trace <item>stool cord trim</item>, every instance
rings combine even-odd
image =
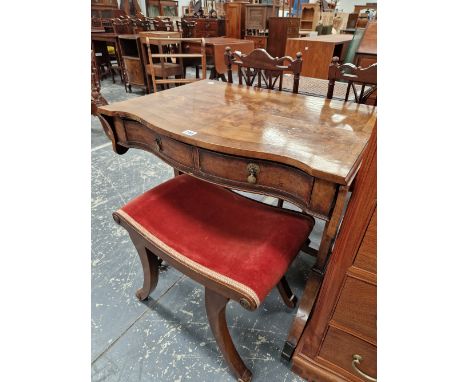
[[[252,289],[245,285],[224,275],[218,273],[186,257],[159,239],[147,230],[124,211],[120,209],[115,212],[119,215],[131,225],[135,227],[140,232],[154,245],[160,248],[170,256],[179,262],[199,273],[205,275],[211,279],[226,285],[245,295],[249,296],[256,304],[256,308],[261,304],[258,296]]]

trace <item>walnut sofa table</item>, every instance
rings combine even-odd
[[[98,109],[99,116],[116,153],[123,154],[130,148],[138,148],[151,152],[179,171],[225,187],[277,197],[292,202],[306,213],[326,221],[319,249],[310,251],[317,255],[317,261],[309,276],[283,351],[283,358],[290,359],[313,307],[333,241],[337,233],[348,190],[359,168],[365,148],[376,119],[376,108],[372,106],[267,90],[209,80],[202,80],[194,83],[126,101],[104,106]]]

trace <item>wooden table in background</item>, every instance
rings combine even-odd
[[[130,148],[139,148],[153,153],[177,170],[225,187],[282,198],[296,205],[306,213],[326,221],[319,248],[309,250],[318,257],[314,269],[310,273],[283,351],[285,358],[290,358],[298,342],[313,306],[332,244],[337,233],[347,194],[360,165],[362,155],[376,119],[376,108],[366,105],[254,88],[209,80],[205,80],[99,108],[115,152],[122,155]],[[255,174],[255,184],[247,181],[252,170]]]
[[[214,37],[212,38],[205,38],[207,60],[213,62],[217,75],[221,77],[225,82],[225,78],[224,74],[227,70],[224,60],[225,47],[229,46],[234,51],[238,50],[247,54],[251,52],[254,48],[254,42],[250,40],[245,40],[223,37]],[[184,45],[184,53],[200,53],[200,43],[196,42],[186,42]]]
[[[288,38],[286,45],[286,55],[294,57],[297,52],[301,52],[303,61],[301,76],[305,76],[324,79],[328,79],[328,69],[333,57],[338,56],[341,60],[345,57],[349,44],[353,37],[352,35],[342,34],[336,35],[325,35],[301,38]]]

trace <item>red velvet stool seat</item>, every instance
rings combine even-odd
[[[284,301],[290,306],[294,306],[295,300],[284,277],[290,264],[306,241],[314,225],[313,219],[300,214],[257,202],[225,189],[187,175],[180,175],[142,194],[114,213],[114,219],[128,231],[138,251],[143,266],[144,286],[136,292],[139,299],[145,299],[157,284],[158,267],[163,259],[188,276],[205,286],[205,303],[211,328],[219,346],[231,368],[240,380],[249,381],[252,374],[244,365],[233,345],[226,325],[224,311],[227,302],[231,299],[238,301],[244,308],[252,310],[258,307],[272,289],[277,286]]]

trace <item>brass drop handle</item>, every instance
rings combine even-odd
[[[247,181],[251,184],[255,184],[257,181],[257,176],[260,171],[260,169],[258,165],[254,163],[249,163],[247,166],[247,171],[249,175],[248,174]]]
[[[358,354],[354,354],[353,356],[352,365],[353,369],[361,376],[368,380],[368,381],[377,382],[377,379],[370,376],[369,376],[360,370],[358,367],[363,359],[363,357],[362,356]]]
[[[161,150],[162,152],[162,146],[161,139],[160,137],[156,137],[155,140],[155,147],[156,151],[160,152]]]

